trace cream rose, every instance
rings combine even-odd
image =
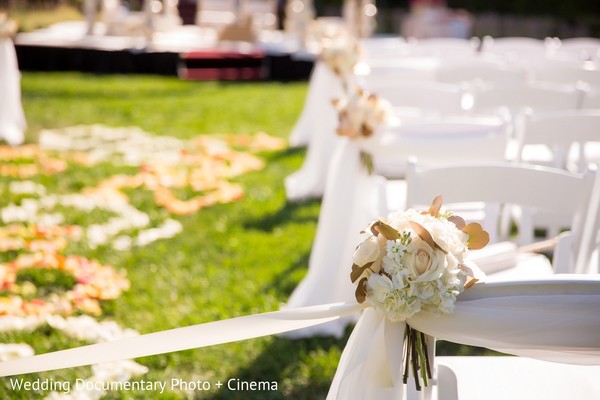
[[[371,236],[365,240],[358,246],[353,255],[353,263],[359,266],[362,266],[370,262],[376,261],[382,254],[378,238],[374,236]]]
[[[413,281],[423,282],[437,279],[443,271],[446,261],[444,252],[438,249],[433,248],[418,236],[415,235],[410,243],[404,256],[403,263],[410,272],[409,276],[411,277]]]

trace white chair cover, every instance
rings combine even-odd
[[[584,365],[600,365],[600,280],[600,276],[558,275],[546,280],[487,283],[477,284],[460,295],[453,313],[439,316],[424,312],[418,313],[407,321],[414,328],[426,334],[437,338],[467,345],[480,346],[515,355],[556,362]],[[402,340],[406,324],[402,322],[390,322],[376,309],[365,309],[348,342],[342,356],[328,396],[328,400],[405,399],[406,395],[402,382]],[[424,391],[425,398],[432,397],[430,391]]]
[[[344,301],[349,302],[353,301],[355,288],[348,277],[348,269],[352,264],[352,255],[355,248],[361,241],[360,231],[372,220],[377,218],[378,205],[374,203],[379,177],[369,175],[360,162],[359,147],[348,138],[340,138],[340,144],[333,156],[321,208],[317,230],[310,256],[307,274],[290,296],[285,308],[293,308]],[[348,323],[356,321],[355,315],[325,324],[288,333],[284,336],[291,338],[298,338],[322,335],[342,337]]]
[[[21,102],[20,75],[15,51],[13,43],[10,38],[0,38],[0,88],[2,91],[0,98],[0,140],[4,140],[11,145],[18,145],[23,143],[24,139],[24,132],[26,128],[26,121]]]
[[[324,112],[323,107],[328,107],[327,100],[332,89],[333,82],[336,78],[331,73],[327,66],[322,61],[316,61],[310,76],[306,98],[304,106],[299,118],[293,128],[289,138],[289,142],[291,146],[296,147],[306,146],[310,144],[313,132],[318,129],[321,114]]]
[[[293,141],[300,144],[302,137],[308,134],[307,154],[301,169],[286,178],[285,182],[286,192],[288,200],[298,200],[321,197],[324,191],[329,163],[335,149],[336,144],[339,139],[336,133],[338,122],[337,113],[332,103],[332,99],[343,98],[344,91],[340,80],[323,63],[318,62],[315,68],[314,84],[312,78],[305,108],[306,117],[301,117],[298,128],[298,133],[292,132]]]

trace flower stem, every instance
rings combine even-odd
[[[418,373],[419,365],[418,359],[419,355],[418,355],[417,333],[414,329],[411,328],[411,336],[413,336],[411,343],[411,360],[415,385],[417,391],[421,391],[421,387]]]
[[[403,384],[407,384],[408,380],[410,360],[410,347],[411,349],[410,340],[410,330],[411,330],[410,326],[406,325],[404,337],[403,356],[404,365],[403,372]]]

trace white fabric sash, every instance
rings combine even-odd
[[[454,313],[440,316],[422,312],[407,321],[411,326],[431,336],[470,345],[483,346],[511,354],[553,361],[585,365],[600,365],[600,275],[558,275],[544,281],[479,283],[459,296]],[[191,326],[25,358],[0,363],[0,376],[8,376],[140,357],[220,344],[290,331],[328,322],[360,310],[363,306],[353,303],[334,304],[284,310]],[[403,399],[402,373],[402,344],[405,322],[391,322],[375,309],[366,308],[346,345],[327,399]]]
[[[292,309],[253,315],[179,328],[96,344],[30,357],[22,358],[0,363],[0,377],[59,369],[135,358],[227,343],[286,332],[336,320],[343,316],[357,312],[364,307],[355,303],[340,303]]]
[[[483,283],[477,284],[460,295],[453,314],[438,315],[422,312],[410,318],[407,322],[414,328],[436,338],[469,345],[485,347],[510,354],[557,362],[584,365],[600,365],[600,275],[556,275],[549,279],[526,281]],[[375,309],[367,309],[362,315],[349,340],[343,353],[327,399],[351,400],[355,399],[400,400],[407,398],[402,382],[402,342],[405,326],[405,322],[391,322]]]

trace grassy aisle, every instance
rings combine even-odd
[[[142,248],[118,252],[106,247],[85,251],[84,255],[125,270],[133,286],[117,300],[106,305],[103,319],[113,319],[123,326],[143,333],[277,309],[304,275],[320,206],[316,201],[299,204],[287,204],[282,179],[301,166],[304,151],[285,150],[260,155],[268,162],[265,169],[235,179],[245,188],[245,198],[240,202],[212,207],[187,217],[176,217],[183,225],[185,231],[172,239],[159,241]],[[307,87],[303,83],[284,84],[272,83],[250,84],[184,82],[174,78],[134,76],[97,76],[72,73],[24,73],[22,80],[23,102],[29,126],[28,136],[32,141],[41,129],[100,123],[114,127],[137,126],[151,133],[187,139],[201,134],[265,132],[285,139],[301,111]],[[185,381],[210,380],[214,388],[206,392],[168,391],[162,398],[249,399],[324,398],[345,341],[322,339],[292,341],[270,337],[238,343],[147,358],[137,361],[151,369],[141,379],[155,381],[181,379]],[[71,167],[61,175],[33,178],[53,190],[65,192],[89,186],[119,170],[104,164],[93,168]],[[25,342],[42,352],[81,345],[48,328],[29,333],[0,334],[0,342]],[[235,392],[215,389],[216,380],[226,381],[231,378],[253,381],[277,381],[277,392]],[[154,204],[149,193],[139,190],[130,194],[133,205],[150,215],[165,213]],[[72,380],[90,375],[87,368],[27,376],[32,379]],[[111,393],[107,398],[148,398],[148,392]],[[7,398],[19,395],[10,389],[8,380],[2,380],[0,397]],[[33,392],[21,392],[26,399]],[[11,200],[5,197],[2,207]]]

